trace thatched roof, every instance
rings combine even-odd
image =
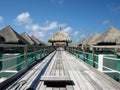
[[[36,45],[46,45],[41,41],[39,40],[34,36],[32,34],[31,38]]]
[[[22,32],[24,33],[21,33],[21,36],[28,42],[29,42],[30,45],[34,45],[34,43],[31,39],[29,35],[26,34],[26,32]]]
[[[5,41],[5,40],[0,34],[0,43],[4,43]]]
[[[71,38],[61,30],[60,30],[48,39],[48,42],[70,42],[68,43],[72,42]]]
[[[76,43],[75,42],[75,46],[81,46],[85,43],[88,38],[89,40],[89,36],[87,37],[85,37],[85,38],[81,40]]]
[[[93,45],[94,41],[101,36],[99,35],[101,34],[96,33],[94,34],[88,38],[82,43],[85,45]]]
[[[116,44],[119,45],[120,45],[120,37],[119,35],[116,39]]]
[[[108,43],[118,43],[116,41],[117,39],[120,35],[120,31],[114,27],[112,26],[98,38],[94,41],[94,42],[95,45],[99,44],[103,43],[101,44]]]
[[[0,31],[0,36],[1,36],[4,38],[5,42],[3,43],[10,43],[23,44],[28,44],[28,42],[17,33],[14,29],[9,26],[7,26],[1,30]]]

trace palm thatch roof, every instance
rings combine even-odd
[[[14,29],[9,26],[7,26],[1,30],[0,31],[0,36],[4,38],[4,43],[10,43],[23,44],[29,44],[26,40],[19,35]]]
[[[75,42],[75,46],[81,46],[85,43],[88,38],[89,40],[89,36],[87,37],[85,37],[85,38],[81,40],[76,43]]]
[[[67,42],[71,43],[72,41],[70,37],[61,30],[60,30],[48,39],[48,42]]]
[[[119,45],[120,45],[120,37],[119,35],[116,39],[116,44]]]
[[[5,40],[0,34],[0,43],[4,43],[5,41]]]
[[[89,46],[93,45],[94,41],[99,37],[100,37],[100,34],[96,33],[94,34],[88,38],[82,43],[85,45],[89,45]]]
[[[112,26],[98,38],[94,41],[94,44],[96,45],[100,45],[104,44],[102,45],[107,44],[113,44],[111,43],[117,44],[117,39],[120,35],[120,31],[114,27]]]
[[[34,43],[31,39],[29,35],[28,36],[26,32],[22,32],[24,33],[21,33],[21,36],[28,42],[29,42],[30,45],[34,45]]]
[[[41,41],[39,40],[34,36],[32,34],[31,38],[36,45],[46,45]]]

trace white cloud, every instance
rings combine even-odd
[[[86,35],[85,34],[81,34],[80,37],[80,39],[82,39],[86,37]]]
[[[77,36],[81,33],[79,31],[75,31],[73,34],[73,36]]]
[[[22,24],[28,24],[32,23],[32,18],[31,20],[29,12],[25,12],[20,14],[16,17],[16,20],[15,18],[16,23],[21,25]]]
[[[24,27],[28,30],[32,30],[35,31],[40,30],[40,26],[37,24],[32,24],[34,25],[30,24],[32,25],[27,25]]]
[[[43,38],[45,34],[44,32],[38,31],[36,32],[31,32],[30,36],[31,35],[32,35],[38,38]]]
[[[52,30],[58,27],[58,22],[54,21],[55,22],[51,22],[45,25],[46,26],[41,26],[37,24],[30,24],[25,26],[25,27],[27,30],[31,30],[36,31],[37,30],[41,30],[45,31]]]
[[[4,20],[2,16],[0,16],[0,22],[3,22]]]
[[[72,28],[70,27],[65,27],[67,28],[63,29],[63,32],[67,34],[70,34],[72,30]]]
[[[32,35],[33,35],[38,38],[42,40],[46,40],[44,39],[49,38],[49,36],[53,34],[53,32],[51,33],[50,34],[51,30],[55,30],[61,26],[62,30],[69,35],[72,35],[72,28],[67,26],[65,23],[58,23],[57,21],[53,21],[51,22],[48,20],[47,20],[43,23],[39,24],[35,24],[32,20],[31,16],[30,18],[30,13],[28,12],[24,12],[20,14],[16,17],[15,22],[16,20],[16,25],[20,25],[24,26],[26,30],[29,30],[31,36]]]
[[[63,24],[59,24],[59,27],[64,28],[67,26],[65,23],[61,23]]]
[[[108,25],[112,22],[109,20],[105,20],[105,22],[104,20],[102,24],[104,25]]]
[[[50,30],[54,29],[58,27],[58,22],[54,21],[56,22],[51,22],[48,26],[44,27],[41,27],[41,29],[46,30]]]

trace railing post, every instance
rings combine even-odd
[[[45,57],[47,53],[47,49],[44,45],[44,55]]]
[[[50,48],[46,47],[45,46],[46,52],[45,52],[47,56],[49,52],[49,49]]]
[[[86,55],[85,54],[85,46],[83,44],[83,60],[85,61],[86,56],[85,58]]]
[[[43,47],[43,58],[45,55],[45,47]]]
[[[98,70],[102,72],[103,72],[103,59],[104,55],[98,55]]]
[[[40,60],[42,57],[42,51],[40,46],[39,50],[40,48],[40,53],[39,51],[40,55]]]
[[[78,58],[80,58],[79,54],[81,53],[79,53],[80,49],[81,48],[77,47],[78,49],[77,48],[78,52]]]
[[[95,67],[95,62],[94,64],[95,60],[95,54],[94,56],[95,52],[95,48],[93,46],[92,49],[92,66]]]
[[[24,56],[25,66],[29,65],[28,64],[27,59],[27,46],[25,46],[24,49]]]
[[[34,47],[34,54],[35,60],[37,60],[36,55],[36,47]]]

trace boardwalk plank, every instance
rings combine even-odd
[[[79,83],[74,76],[72,71],[69,71],[69,72],[71,79],[72,81],[73,79],[74,85],[73,86],[74,90],[81,90],[81,86],[80,88]]]
[[[46,90],[52,90],[52,87],[47,87]]]
[[[66,90],[66,88],[61,88],[61,86],[59,90]]]
[[[54,88],[51,90],[59,90],[61,88]]]
[[[66,90],[74,90],[73,86],[71,85],[67,85],[66,88]]]

